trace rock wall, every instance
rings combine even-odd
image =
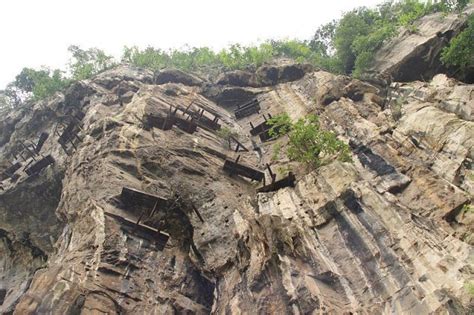
[[[50,134],[39,154],[53,156],[55,163],[29,178],[21,168],[2,181],[0,192],[0,246],[1,254],[0,283],[0,312],[19,314],[141,314],[195,313],[200,314],[309,313],[420,314],[469,314],[474,302],[465,287],[473,280],[473,212],[468,209],[474,185],[472,165],[474,125],[472,121],[473,86],[439,77],[431,83],[416,82],[393,85],[389,93],[367,83],[305,68],[304,77],[279,78],[264,86],[231,86],[226,80],[217,84],[170,71],[161,76],[123,65],[77,85],[49,102],[37,104],[17,119],[1,118],[1,134],[10,133],[0,148],[2,160],[19,160],[19,141],[36,142],[41,131]],[[264,142],[250,135],[251,124],[262,123],[264,114],[276,115],[285,112],[295,119],[317,112],[324,127],[332,130],[351,146],[353,163],[332,162],[315,171],[282,158],[272,159],[275,142],[285,147],[285,138]],[[222,171],[225,159],[234,160],[240,154],[239,163],[263,171],[268,162],[281,179],[289,166],[296,175],[296,185],[273,192],[255,193],[260,184]],[[210,121],[219,116],[218,124],[234,131],[247,151],[239,151],[216,131],[202,125],[193,133],[186,132],[186,110],[199,111]],[[124,186],[169,200],[149,217],[150,207],[130,206],[120,196]],[[237,120],[232,110],[249,99],[238,97],[230,102],[225,93],[230,90],[251,92],[260,105],[260,112]],[[139,233],[116,216],[139,222],[170,235],[164,249],[157,248],[154,238]],[[58,142],[62,128],[57,122],[70,122],[72,117],[79,120],[75,148],[67,143],[67,153]],[[173,127],[166,129],[168,113],[179,107]],[[455,107],[459,94],[464,104]]]
[[[449,73],[453,76],[457,77],[465,82],[473,82],[472,69],[461,74],[457,69],[449,69],[441,63],[440,58],[442,50],[449,42],[453,38],[466,26],[467,17],[474,12],[474,5],[467,5],[465,10],[460,14],[455,13],[447,14],[441,12],[425,16],[416,21],[413,26],[413,30],[406,29],[402,29],[397,36],[387,42],[376,54],[372,71],[376,73],[381,73],[392,77],[394,81],[407,82],[417,80],[430,81],[436,74],[443,73]]]

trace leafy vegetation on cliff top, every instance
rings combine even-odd
[[[135,47],[125,47],[121,61],[137,66],[154,70],[171,67],[189,71],[198,71],[211,68],[226,69],[239,69],[254,68],[279,57],[291,58],[299,62],[307,62],[328,71],[359,76],[369,68],[376,52],[386,41],[396,34],[399,27],[404,27],[416,33],[415,21],[425,15],[436,12],[459,12],[468,4],[470,0],[442,0],[438,1],[403,0],[399,1],[387,1],[374,8],[361,7],[345,13],[341,19],[320,26],[311,40],[270,40],[258,45],[249,46],[233,45],[216,53],[208,47],[165,50],[151,47],[143,49]],[[0,95],[0,107],[13,107],[28,99],[40,100],[66,88],[71,82],[86,79],[117,64],[113,57],[96,48],[84,50],[76,46],[70,46],[69,51],[72,55],[67,70],[42,68],[38,69],[24,68]],[[473,35],[474,23],[471,16],[468,28],[452,41],[450,45],[443,53],[442,61],[449,65],[457,66],[464,69],[473,65]]]

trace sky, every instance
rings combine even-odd
[[[82,48],[96,47],[120,58],[124,45],[143,47],[152,46],[163,49],[184,47],[185,43],[191,46],[208,46],[217,50],[225,47],[232,43],[255,44],[267,39],[310,39],[318,26],[337,18],[344,12],[360,6],[374,6],[383,1],[379,0],[285,0],[241,0],[237,1],[215,0],[173,0],[167,1],[133,0],[0,0],[0,89],[4,88],[24,67],[36,68],[43,66],[65,69],[69,56],[67,49],[70,45],[78,45]]]

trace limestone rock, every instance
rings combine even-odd
[[[287,61],[281,61],[276,64],[261,65],[255,72],[240,70],[228,71],[221,74],[217,80],[217,84],[222,85],[226,85],[242,87],[260,87],[273,86],[280,83],[284,83],[299,80],[307,73],[310,73],[314,67],[309,64],[304,64]]]
[[[473,216],[468,210],[474,185],[472,166],[474,125],[466,116],[468,112],[440,106],[440,102],[460,98],[467,103],[473,99],[460,91],[471,91],[472,86],[437,76],[433,82],[394,83],[389,94],[372,84],[316,70],[277,78],[290,81],[264,87],[219,85],[176,74],[156,83],[151,72],[122,65],[81,83],[68,96],[72,113],[81,112],[75,147],[67,154],[57,141],[62,130],[57,123],[66,119],[64,95],[0,117],[2,172],[16,161],[23,164],[12,176],[2,176],[0,196],[0,312],[19,314],[157,314],[180,313],[205,314],[269,313],[273,314],[350,313],[373,314],[468,314],[474,302],[465,288],[473,279]],[[273,160],[273,144],[280,143],[284,152],[287,143],[284,137],[265,143],[250,135],[251,125],[264,121],[259,114],[236,120],[232,108],[252,99],[258,99],[262,114],[275,116],[286,111],[294,121],[311,113],[319,114],[322,127],[331,130],[351,146],[353,163],[332,162],[313,171],[283,157]],[[262,172],[269,163],[279,180],[289,166],[296,175],[296,186],[257,194],[258,183],[222,171],[225,159],[235,160],[239,154],[239,163]],[[148,120],[168,117],[171,107],[177,121],[190,123],[189,114],[197,113],[231,130],[249,151],[236,152],[220,132],[198,126],[193,132],[176,123],[162,129]],[[50,135],[40,150],[40,155],[52,155],[56,162],[30,177],[24,171],[25,164],[34,163],[33,157],[22,153],[19,141],[33,144],[44,131]],[[120,195],[125,186],[152,196],[153,204],[125,199]],[[159,231],[170,235],[165,247],[159,248],[154,236]],[[400,104],[400,118],[394,121],[390,111]]]
[[[446,15],[441,12],[425,16],[418,21],[414,23],[415,32],[406,30],[395,37],[382,47],[376,54],[372,71],[376,73],[383,73],[391,76],[394,81],[399,81],[403,82],[417,80],[428,80],[437,74],[447,70],[441,63],[439,58],[442,50],[447,44],[451,38],[458,34],[466,23],[466,17],[474,11],[474,5],[469,5],[460,17],[454,13]]]
[[[192,86],[199,86],[203,84],[203,80],[194,75],[186,73],[180,70],[174,69],[166,69],[156,72],[154,78],[154,84],[175,83],[181,83],[185,85]]]

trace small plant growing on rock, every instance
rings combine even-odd
[[[238,139],[239,136],[237,132],[228,127],[223,127],[219,129],[216,134],[221,138],[225,140],[229,148],[230,148],[230,141],[232,137],[236,139]]]
[[[287,134],[290,130],[292,126],[292,123],[290,118],[288,114],[284,113],[285,114],[278,115],[271,118],[267,121],[267,124],[271,126],[270,130],[269,131],[270,136],[275,137],[279,137],[279,136]]]
[[[465,204],[462,209],[461,211],[464,213],[470,213],[474,212],[474,207],[471,205]]]
[[[402,116],[402,107],[405,101],[405,99],[404,97],[400,97],[395,100],[395,101],[390,107],[391,114],[393,119],[396,121],[400,120],[400,119]]]
[[[474,66],[474,39],[473,41],[474,33],[474,14],[471,14],[468,19],[468,25],[466,28],[450,41],[449,45],[443,49],[441,56],[441,60],[445,65],[458,67],[461,71],[465,72]]]
[[[333,132],[321,129],[318,116],[313,114],[301,119],[294,123],[291,122],[287,113],[273,118],[267,122],[272,125],[272,129],[270,130],[270,134],[281,136],[287,133],[288,137],[287,155],[290,160],[301,162],[306,164],[314,168],[318,168],[336,159],[346,162],[351,161],[350,150],[348,145],[338,139]]]
[[[468,293],[472,296],[474,296],[474,282],[469,282],[465,284],[465,288]]]

